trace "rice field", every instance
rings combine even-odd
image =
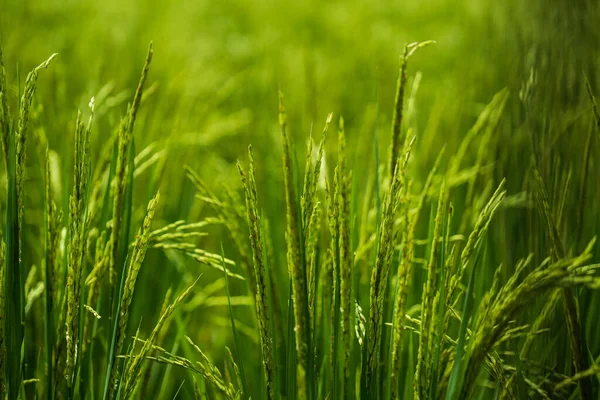
[[[149,0],[93,2],[0,0],[0,132],[2,147],[0,177],[0,399],[570,399],[595,399],[600,397],[600,274],[598,188],[600,149],[600,4],[593,1],[454,1],[398,2],[355,0],[340,2],[296,1],[160,2]]]

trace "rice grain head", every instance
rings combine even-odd
[[[273,321],[269,321],[269,307],[267,277],[265,267],[263,263],[264,258],[261,233],[261,223],[258,208],[257,193],[254,169],[254,160],[251,148],[250,146],[248,150],[250,164],[248,176],[245,174],[239,161],[237,165],[241,178],[245,194],[247,211],[247,219],[250,230],[250,239],[253,256],[254,272],[257,283],[255,300],[262,351],[262,362],[264,370],[266,385],[266,394],[268,399],[274,398],[277,394],[274,386],[275,378],[275,373],[273,355],[274,346],[273,335],[271,328]]]

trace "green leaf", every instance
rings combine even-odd
[[[459,330],[459,334],[455,354],[455,358],[446,394],[446,400],[450,400],[457,399],[461,393],[465,370],[468,363],[470,352],[465,352],[466,336],[469,322],[472,312],[474,300],[474,289],[476,265],[480,254],[481,245],[479,245],[476,251],[475,260],[472,267],[465,296],[463,303],[463,308],[461,324]]]
[[[287,327],[287,332],[286,361],[286,386],[285,390],[286,398],[290,400],[295,400],[297,397],[297,390],[296,386],[297,376],[297,354],[295,341],[294,326],[293,301],[292,298],[292,284],[290,279],[289,288],[288,304]]]
[[[5,312],[5,322],[6,370],[7,400],[17,400],[21,383],[21,350],[23,343],[24,330],[22,318],[23,313],[20,248],[19,213],[17,201],[16,154],[15,132],[11,129],[9,141],[8,175],[7,173],[8,186],[5,233],[6,252],[4,286]]]
[[[237,331],[236,329],[232,306],[231,305],[231,299],[227,271],[224,254],[223,244],[221,242],[221,254],[222,266],[224,273],[226,285],[226,292],[228,301],[228,305],[233,335],[236,354],[240,357],[240,349]],[[248,394],[245,374],[242,360],[238,359],[237,363],[239,368],[242,384],[242,391],[241,395],[243,399],[247,398],[246,393]],[[272,320],[272,314],[271,316],[271,322]],[[272,310],[272,307],[269,308]]]

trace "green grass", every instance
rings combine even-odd
[[[0,176],[0,399],[343,399],[428,399],[597,398],[600,393],[600,346],[596,328],[600,310],[599,252],[595,243],[600,226],[598,175],[600,120],[597,99],[600,92],[599,4],[508,0],[405,2],[251,2],[160,4],[154,0],[94,3],[4,1],[0,8],[0,128],[3,161]]]

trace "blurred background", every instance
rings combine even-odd
[[[406,43],[431,39],[438,42],[412,56],[408,67],[409,89],[418,87],[407,123],[417,137],[409,173],[423,183],[442,146],[446,146],[442,171],[479,115],[496,93],[507,87],[510,96],[497,130],[487,143],[478,143],[466,157],[472,164],[479,154],[487,168],[476,184],[482,189],[506,177],[509,194],[516,199],[526,191],[531,162],[535,156],[552,197],[564,190],[565,175],[572,173],[562,224],[563,243],[570,253],[577,251],[598,231],[599,211],[594,203],[600,194],[597,183],[600,138],[595,130],[584,75],[600,98],[600,2],[593,0],[521,0],[327,1],[303,0],[153,1],[0,0],[0,31],[13,111],[27,72],[55,52],[59,54],[50,68],[40,73],[32,125],[39,137],[47,137],[50,149],[61,155],[72,155],[75,117],[78,109],[89,115],[88,104],[93,95],[97,105],[92,140],[93,160],[99,157],[131,100],[150,40],[154,45],[154,58],[135,133],[136,150],[159,156],[136,179],[134,225],[138,226],[150,196],[160,187],[161,203],[155,226],[181,219],[196,221],[211,213],[202,202],[194,200],[195,190],[182,168],[189,164],[216,193],[224,186],[241,190],[235,160],[246,159],[246,148],[251,143],[255,152],[260,202],[270,223],[276,256],[283,265],[285,255],[280,136],[277,119],[277,90],[282,89],[299,160],[303,160],[308,136],[319,137],[327,114],[344,115],[355,179],[360,190],[375,167],[373,143],[377,134],[380,158],[386,160],[400,56]],[[131,320],[149,330],[157,315],[143,315],[143,310],[159,310],[167,285],[180,286],[181,276],[201,276],[201,286],[211,285],[219,274],[183,258],[154,251],[142,271]],[[544,244],[529,241],[528,232],[544,229],[525,201],[515,201],[519,205],[503,212],[489,232],[497,245],[489,256],[490,265],[509,265]],[[191,320],[178,317],[178,323],[189,323],[188,332],[213,358],[223,357],[223,344],[230,340],[226,303],[203,301]],[[208,250],[219,254],[221,241],[229,258],[237,259],[228,238],[219,227],[212,227],[201,243]],[[72,160],[62,156],[54,159],[62,172],[55,182],[55,190],[69,191]],[[29,145],[31,169],[26,185],[33,187],[43,184],[36,162],[35,139]],[[35,243],[43,234],[31,223],[28,257],[33,260],[43,252]],[[334,168],[336,140],[330,140],[325,168]],[[582,312],[596,313],[586,305],[600,303],[587,295],[582,300]],[[582,162],[587,144],[590,149],[588,179]],[[466,191],[456,190],[458,213]],[[586,328],[589,338],[596,332],[593,317]],[[588,342],[594,355],[600,351],[600,342]],[[223,300],[223,286],[213,288],[217,299]],[[31,195],[28,199],[33,208],[43,200]],[[236,309],[243,322],[244,310]]]

